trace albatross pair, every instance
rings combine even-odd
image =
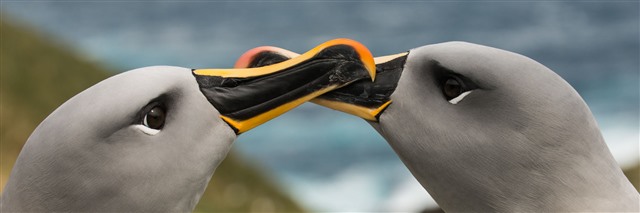
[[[2,210],[105,211],[187,211],[193,209],[215,168],[226,154],[237,133],[243,132],[308,100],[365,118],[386,139],[415,176],[445,211],[638,211],[639,195],[623,175],[610,154],[587,106],[577,93],[556,74],[532,60],[516,54],[483,46],[456,42],[426,46],[393,56],[376,58],[378,73],[372,73],[372,59],[365,48],[349,42],[338,42],[299,56],[281,49],[255,50],[244,55],[238,63],[240,67],[266,66],[260,70],[194,70],[197,81],[184,68],[158,67],[133,71],[110,78],[71,99],[52,114],[35,130],[20,155],[2,198]],[[265,87],[278,96],[262,91]],[[363,80],[376,75],[375,81]]]
[[[462,42],[450,42],[420,47],[401,54],[375,58],[378,73],[375,81],[361,81],[315,98],[312,102],[364,118],[383,136],[415,177],[445,211],[484,212],[488,211],[511,212],[608,212],[615,211],[640,212],[640,196],[622,172],[609,151],[592,114],[583,100],[571,86],[551,70],[529,58],[503,50]],[[277,47],[259,47],[245,53],[236,63],[236,67],[254,67],[283,61],[298,54]]]

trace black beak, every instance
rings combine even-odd
[[[249,130],[298,106],[321,95],[359,80],[370,81],[375,78],[375,67],[372,55],[365,46],[355,41],[346,39],[337,39],[321,44],[308,52],[291,59],[254,68],[232,69],[194,69],[193,73],[203,93],[211,104],[220,112],[222,118],[239,134]]]
[[[324,94],[310,101],[311,102],[363,118],[370,121],[377,121],[379,116],[391,102],[390,96],[394,92],[403,70],[407,58],[408,52],[374,58],[376,66],[376,77],[375,81],[371,81],[359,80],[349,85]],[[281,48],[266,46],[252,49],[243,54],[236,63],[236,67],[259,67],[288,60],[298,56],[298,54]]]

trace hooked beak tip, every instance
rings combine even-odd
[[[352,46],[353,46],[356,51],[359,55],[362,61],[365,68],[369,74],[372,81],[372,83],[375,79],[376,75],[376,66],[374,58],[372,54],[366,46],[354,40],[343,38],[339,39],[336,39],[336,40],[348,43]]]

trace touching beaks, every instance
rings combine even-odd
[[[231,126],[237,134],[243,133],[304,103],[328,92],[342,87],[362,79],[375,79],[376,72],[373,57],[365,46],[355,41],[347,39],[336,39],[324,43],[303,54],[263,66],[252,66],[253,60],[239,60],[235,65],[242,64],[246,66],[233,69],[194,69],[193,73],[202,92],[208,100],[221,113],[221,118]]]
[[[376,78],[372,81],[358,81],[341,88],[331,91],[311,100],[311,102],[336,110],[357,116],[370,121],[377,121],[380,115],[392,102],[390,97],[396,87],[404,66],[408,52],[373,58],[376,65]],[[250,50],[244,53],[237,61],[235,67],[240,68],[269,66],[271,64],[283,62],[298,56],[297,53],[277,47],[269,46],[262,46]]]

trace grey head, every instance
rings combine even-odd
[[[551,70],[529,58],[510,52],[489,47],[461,42],[450,42],[417,48],[408,52],[375,58],[377,74],[375,82],[359,81],[318,97],[311,102],[361,117],[366,120],[384,137],[417,179],[445,211],[504,211],[508,212],[573,211],[640,211],[640,199],[638,193],[624,176],[605,144],[596,122],[584,101],[571,86]],[[242,67],[258,67],[287,60],[299,54],[281,48],[273,47],[257,47],[243,54],[236,65]]]
[[[355,40],[335,39],[322,44],[290,62],[251,69],[190,69],[175,67],[150,67],[129,71],[100,82],[67,101],[42,122],[31,135],[17,159],[2,197],[0,210],[9,211],[136,212],[183,212],[193,210],[216,168],[227,154],[236,136],[276,117],[313,98],[361,79],[375,79],[374,59],[366,48]]]
[[[2,196],[2,212],[32,212],[55,211],[93,212],[98,211],[121,212],[151,212],[164,211],[181,212],[192,211],[205,189],[216,167],[224,159],[236,137],[234,131],[219,118],[219,114],[200,91],[190,69],[158,66],[134,70],[111,77],[76,95],[61,106],[46,118],[30,136],[17,160]]]
[[[571,86],[551,70],[531,59],[514,53],[484,46],[461,42],[451,42],[425,46],[410,51],[396,89],[391,96],[392,103],[379,117],[379,122],[369,122],[389,143],[412,173],[445,211],[506,211],[511,212],[568,211],[638,211],[640,207],[638,193],[626,178],[608,150],[595,120],[586,104]]]

